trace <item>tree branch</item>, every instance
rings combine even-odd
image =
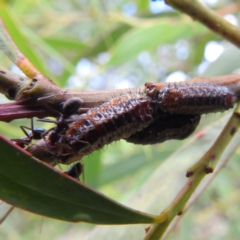
[[[239,28],[233,25],[218,14],[210,9],[204,5],[198,0],[165,0],[165,3],[182,12],[187,14],[188,15],[194,19],[192,20],[196,20],[200,22],[208,28],[210,29],[219,35],[228,40],[235,45],[239,47],[240,47],[240,32]]]

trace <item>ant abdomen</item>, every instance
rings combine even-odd
[[[80,108],[82,104],[82,100],[80,98],[76,97],[71,97],[73,98],[70,98],[62,104],[62,111],[64,115],[68,116],[74,113]]]
[[[66,174],[76,179],[79,179],[80,176],[83,171],[83,165],[79,162],[78,162],[72,166],[68,169],[69,170],[65,172]]]

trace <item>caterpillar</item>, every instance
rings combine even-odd
[[[167,140],[174,139],[181,140],[187,138],[196,128],[199,123],[200,119],[200,115],[182,115],[170,114],[172,115],[162,113],[156,120],[147,127],[125,139],[128,142],[145,145],[148,144],[154,144],[163,142]]]
[[[79,159],[83,156],[91,153],[96,150],[101,149],[105,145],[123,138],[127,138],[138,131],[142,130],[154,121],[159,113],[154,103],[153,105],[151,99],[140,93],[136,94],[128,94],[116,97],[98,107],[90,109],[87,113],[76,116],[71,116],[65,120],[65,123],[69,121],[68,127],[64,126],[61,132],[57,123],[56,129],[59,131],[51,130],[57,138],[52,138],[50,133],[48,139],[42,140],[38,143],[31,146],[27,149],[30,152],[36,157],[40,159],[51,163],[58,162],[66,164],[73,162]],[[55,149],[48,147],[50,146],[56,147]],[[59,132],[56,136],[55,132]]]
[[[226,86],[217,85],[206,83],[187,83],[169,84],[168,86],[164,86],[148,83],[146,83],[146,93],[158,106],[161,111],[173,114],[191,114],[195,115],[204,114],[212,112],[224,111],[232,107],[237,102],[238,98],[235,92],[231,90]]]
[[[91,110],[86,114],[80,115],[80,118],[74,123],[69,125],[69,128],[66,132],[66,136],[67,142],[65,142],[71,149],[70,153],[67,157],[67,162],[71,162],[96,150],[103,148],[103,146],[110,143],[130,136],[138,131],[142,130],[154,121],[157,115],[157,111],[149,98],[146,97],[142,94],[128,94],[113,99],[97,108]],[[62,160],[65,164],[64,154]]]

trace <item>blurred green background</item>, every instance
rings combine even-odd
[[[23,53],[45,74],[51,78],[60,86],[80,90],[94,90],[128,88],[142,85],[146,82],[180,81],[199,76],[208,76],[225,75],[239,72],[240,51],[235,47],[192,19],[169,8],[161,1],[154,2],[142,0],[113,0],[109,1],[97,0],[38,0],[6,1],[1,0],[0,5],[0,13],[12,37]],[[107,146],[102,150],[84,158],[86,183],[92,186],[115,200],[137,209],[157,214],[167,207],[186,180],[184,176],[187,169],[209,148],[220,132],[223,125],[221,120],[227,113],[222,114],[211,114],[202,117],[201,124],[196,132],[205,129],[202,138],[193,137],[183,141],[171,141],[151,146],[134,145],[121,141]],[[238,160],[240,150],[236,150],[232,160],[222,171],[183,218],[175,230],[167,239],[240,239],[239,217],[240,183],[239,176],[240,166]],[[112,227],[95,226],[81,223],[75,224],[48,219],[15,209],[0,227],[0,239],[59,239],[63,240],[72,239],[109,239],[141,239],[144,233],[144,226]],[[234,24],[239,25],[239,1],[221,0],[204,1],[204,3],[217,11]],[[23,137],[19,125],[29,126],[31,120],[27,119],[0,124],[0,133],[10,138]],[[0,58],[0,65],[21,74],[1,51]],[[7,102],[4,96],[0,96],[0,102]],[[36,126],[49,127],[36,122]]]

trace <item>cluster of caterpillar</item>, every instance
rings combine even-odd
[[[200,115],[205,113],[221,111],[231,108],[237,100],[236,93],[225,86],[203,83],[189,83],[171,84],[163,86],[155,84],[145,83],[145,92],[125,94],[111,99],[98,107],[92,108],[87,112],[83,114],[74,114],[77,109],[82,106],[79,99],[70,99],[63,103],[63,112],[60,116],[57,121],[50,121],[56,123],[55,127],[48,131],[42,139],[27,148],[30,153],[41,160],[52,164],[61,163],[68,164],[80,159],[84,156],[102,148],[107,144],[122,139],[135,144],[153,144],[162,142],[171,139],[183,139],[187,137],[194,131],[198,124],[200,119]]]

